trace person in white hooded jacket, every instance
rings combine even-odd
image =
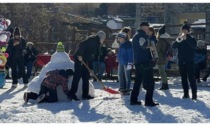
[[[167,79],[167,75],[165,69],[165,65],[166,65],[168,61],[166,53],[165,53],[168,47],[169,45],[170,47],[170,42],[168,41],[170,37],[170,35],[165,32],[165,25],[163,26],[158,30],[157,39],[158,41],[156,45],[157,49],[158,57],[157,66],[158,64],[158,70],[161,77],[162,85],[160,89],[161,90],[167,90],[169,89]]]

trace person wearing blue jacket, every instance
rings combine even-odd
[[[200,39],[197,43],[197,47],[195,51],[195,56],[194,60],[195,68],[195,78],[197,83],[200,83],[200,71],[206,67],[207,53],[207,49],[205,47],[205,42],[201,40]]]
[[[129,95],[130,93],[131,76],[131,72],[133,61],[133,53],[132,44],[128,39],[128,35],[126,33],[122,32],[121,31],[118,35],[118,40],[120,43],[120,45],[117,57],[118,63],[118,77],[120,85],[120,87],[119,91],[124,95]]]
[[[135,71],[135,83],[132,90],[130,100],[130,105],[141,105],[141,101],[138,101],[138,98],[140,87],[143,80],[145,83],[146,94],[145,97],[145,106],[155,106],[160,104],[154,102],[153,100],[154,84],[155,84],[153,76],[153,62],[152,64],[153,58],[151,54],[155,49],[155,46],[148,41],[148,36],[147,36],[149,29],[149,23],[147,22],[143,22],[140,24],[140,28],[134,36],[132,40],[134,57]]]

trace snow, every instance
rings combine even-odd
[[[161,91],[157,89],[160,87],[160,82],[156,82],[155,87],[154,96],[154,100],[159,102],[161,106],[153,107],[137,106],[133,106],[129,105],[129,100],[130,96],[122,96],[118,94],[116,95],[110,94],[102,90],[100,84],[94,82],[96,98],[92,100],[71,101],[67,101],[55,103],[46,103],[36,104],[35,101],[31,100],[27,103],[24,103],[23,98],[23,94],[27,89],[24,87],[22,82],[20,81],[18,87],[14,89],[10,89],[12,81],[7,79],[7,82],[3,89],[0,89],[0,123],[210,123],[210,116],[209,112],[210,108],[210,96],[209,94],[210,88],[206,87],[198,86],[198,101],[193,101],[190,99],[181,99],[183,94],[182,88],[180,82],[180,77],[177,78],[170,78],[169,83],[170,90],[166,91]],[[117,90],[119,86],[119,83],[111,81],[102,81],[105,85],[114,89]],[[144,103],[145,90],[142,89],[140,92],[139,99]]]

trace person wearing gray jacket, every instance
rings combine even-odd
[[[169,37],[170,39],[170,35],[165,32],[165,25],[158,30],[158,35],[157,37],[158,41],[156,45],[157,46],[158,60],[157,62],[158,68],[159,73],[161,77],[162,85],[160,89],[161,90],[167,90],[169,89],[167,79],[167,75],[165,69],[165,65],[166,65],[168,60],[166,55],[165,53],[170,43],[168,40]]]

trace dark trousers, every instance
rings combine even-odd
[[[146,95],[145,96],[145,103],[147,104],[153,102],[153,96],[154,86],[155,82],[154,84],[153,71],[152,66],[150,62],[144,62],[146,63],[135,64],[135,69],[136,67],[135,74],[135,83],[133,87],[133,89],[131,93],[131,100],[132,102],[136,102],[138,99],[139,92],[140,88],[142,82],[145,82]]]
[[[203,79],[207,79],[209,77],[210,73],[210,67],[208,67],[208,70],[206,74],[203,78]]]
[[[181,77],[182,85],[184,92],[186,95],[189,91],[189,89],[188,80],[189,80],[192,92],[192,94],[196,94],[197,92],[197,87],[194,75],[194,63],[192,62],[179,62],[179,69]]]
[[[50,102],[48,103],[58,102],[57,91],[49,88],[43,85],[41,85],[41,88],[39,94],[40,95],[44,93],[45,94],[49,93],[49,96],[46,96],[44,100],[41,102]]]
[[[195,66],[195,79],[200,79],[200,71],[205,68],[205,65],[202,61],[201,63],[195,64],[194,68]]]
[[[32,99],[35,100],[37,99],[39,95],[33,92],[27,92],[28,99]]]
[[[25,72],[24,59],[24,57],[22,56],[18,57],[12,57],[11,61],[12,60],[11,64],[12,74],[12,80],[13,80],[12,84],[17,84],[18,82],[18,72],[19,71],[20,74],[23,79],[23,83],[26,84],[28,83],[28,79]],[[17,72],[17,68],[18,70]]]
[[[69,95],[75,95],[75,93],[76,93],[78,89],[78,85],[81,78],[82,78],[83,83],[82,84],[82,89],[83,93],[82,96],[84,97],[88,95],[89,91],[89,81],[90,75],[88,70],[84,65],[83,66],[81,62],[76,59],[75,60],[74,68],[75,70],[74,74],[71,88],[69,92]]]

